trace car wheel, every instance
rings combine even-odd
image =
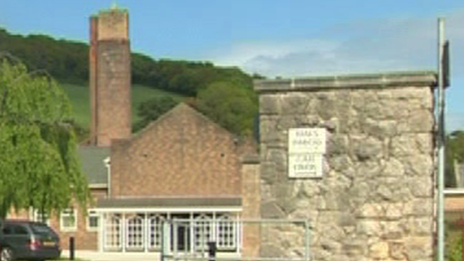
[[[0,255],[0,260],[3,261],[13,261],[14,259],[14,255],[12,249],[8,247],[5,247],[1,250]]]

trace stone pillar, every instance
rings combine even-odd
[[[263,218],[302,218],[311,221],[311,259],[320,261],[371,260],[433,260],[434,182],[434,136],[433,89],[436,85],[436,74],[432,72],[407,72],[403,73],[319,77],[300,79],[255,81],[255,89],[260,95],[261,213]],[[288,172],[288,131],[293,128],[324,128],[326,135],[326,151],[323,157],[322,178],[289,178]],[[302,229],[296,226],[276,232],[261,250],[263,256],[303,256]]]
[[[249,154],[242,157],[242,167],[241,171],[242,177],[242,219],[247,220],[256,219],[260,219],[260,200],[261,196],[260,191],[260,179],[259,155],[251,155]],[[251,258],[259,257],[260,241],[260,223],[245,222],[243,224],[243,244],[242,257]]]
[[[97,30],[96,35],[97,39],[96,50],[96,63],[94,63],[96,68],[96,87],[94,92],[91,92],[91,106],[95,103],[95,108],[92,115],[92,124],[96,138],[96,145],[101,146],[109,146],[112,139],[126,139],[130,137],[131,133],[131,65],[130,46],[128,24],[128,15],[127,11],[118,9],[112,9],[99,12],[96,27]],[[96,101],[93,104],[92,99]]]

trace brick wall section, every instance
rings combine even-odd
[[[128,155],[127,152],[131,145],[130,140],[113,140],[111,148],[110,161],[110,169],[111,173],[109,182],[110,184],[108,193],[110,198],[117,196],[121,194],[121,190],[120,186],[124,185],[122,174],[125,173],[132,173],[132,165],[127,163],[131,161],[131,155]],[[135,186],[132,183],[131,186]]]
[[[81,250],[98,250],[98,231],[87,231],[87,219],[86,214],[81,208],[77,207],[77,230],[72,232],[64,232],[60,230],[60,218],[59,216],[51,218],[51,225],[55,231],[59,234],[61,241],[61,245],[63,249],[69,249],[69,239],[71,236],[75,238],[75,248]],[[91,192],[93,197],[95,201],[99,198],[106,197],[107,193],[107,189],[92,189]]]
[[[8,219],[15,219],[24,220],[28,220],[30,219],[30,215],[29,211],[24,210],[16,211],[13,209],[8,213],[7,218]]]
[[[459,193],[461,194],[446,194],[445,197],[445,211],[463,211],[464,213],[464,193]]]
[[[101,146],[109,146],[112,139],[122,139],[129,138],[131,134],[131,96],[130,92],[131,82],[131,72],[130,45],[128,27],[128,12],[115,9],[100,12],[97,17],[91,17],[90,23],[89,69],[91,119],[90,130],[90,140],[91,144]]]
[[[257,219],[261,218],[260,206],[261,202],[260,187],[260,180],[259,155],[255,154],[247,154],[242,157],[242,204],[243,210],[241,215],[244,220]],[[243,228],[243,244],[242,257],[251,258],[255,258],[259,256],[260,250],[260,224],[256,223],[249,223],[245,221]]]
[[[75,248],[81,250],[98,250],[98,231],[87,231],[87,220],[86,213],[80,208],[76,204],[77,212],[77,230],[72,232],[65,232],[61,231],[60,226],[60,216],[55,214],[51,217],[50,221],[50,225],[56,233],[60,236],[61,244],[62,249],[69,249],[69,239],[72,235],[75,239]],[[10,219],[17,219],[28,220],[32,219],[30,211],[23,210],[18,212],[11,211],[7,218]],[[107,195],[107,190],[105,187],[100,189],[91,189],[91,194],[95,201],[99,198],[106,197]],[[88,208],[92,208],[91,206]]]
[[[111,169],[112,173],[111,186],[111,197],[122,196],[199,196],[203,197],[236,196],[241,195],[240,178],[240,163],[238,154],[237,143],[231,134],[185,104],[181,104],[150,125],[131,140],[115,142],[111,152]]]
[[[112,9],[110,10],[100,11],[98,15],[99,19],[98,34],[98,40],[108,40],[129,39],[129,16],[127,10],[117,9]]]
[[[131,84],[130,79],[130,53],[129,42],[124,40],[110,40],[106,41],[99,41],[98,46],[98,50],[97,71],[98,75],[97,84],[97,113],[98,141],[98,146],[109,146],[112,139],[120,139],[129,138],[131,134],[131,95],[130,88]]]
[[[96,144],[97,140],[97,112],[96,108],[97,96],[96,89],[97,91],[97,59],[98,25],[98,17],[92,16],[90,19],[90,33],[89,56],[89,83],[90,105],[91,118],[90,131],[90,144]]]

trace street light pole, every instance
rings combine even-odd
[[[445,35],[445,18],[439,18],[438,21],[438,116],[438,165],[438,200],[437,204],[438,218],[438,222],[437,226],[438,230],[438,261],[444,261],[444,180],[445,158],[445,104],[444,79]]]

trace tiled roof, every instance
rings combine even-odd
[[[111,196],[166,197],[186,197],[190,196],[203,197],[233,197],[241,195],[241,170],[238,140],[229,132],[186,104],[181,103],[150,124],[129,140],[120,140],[113,142],[111,152]]]
[[[86,174],[89,185],[102,184],[107,185],[108,180],[107,179],[108,171],[105,165],[104,160],[110,156],[110,147],[83,146],[81,146],[78,150],[80,158],[81,166],[81,170],[85,176]]]

